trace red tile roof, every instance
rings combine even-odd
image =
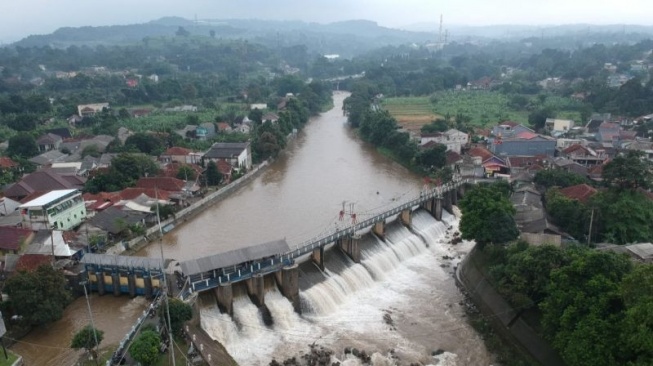
[[[7,250],[16,250],[20,249],[21,243],[31,235],[33,235],[32,231],[28,229],[7,226],[5,227],[0,227],[0,249]]]
[[[462,156],[459,154],[453,151],[449,150],[450,151],[446,151],[445,156],[446,154],[446,161],[447,165],[451,165],[462,160]]]
[[[120,201],[120,196],[119,192],[99,192],[98,194],[84,193],[82,197],[86,201],[114,202],[113,203]]]
[[[217,123],[218,129],[220,131],[224,131],[229,129],[232,127],[229,124],[224,122],[219,122],[221,123]]]
[[[475,147],[471,149],[470,149],[468,153],[469,156],[476,157],[481,157],[482,161],[486,161],[486,160],[491,158],[495,155],[488,150],[482,147]]]
[[[538,164],[542,164],[549,158],[544,155],[539,155],[537,156],[511,156],[507,158],[508,165],[512,168],[522,168],[527,167]]]
[[[577,200],[583,203],[587,201],[592,196],[597,193],[597,190],[590,186],[585,184],[578,185],[567,187],[560,190],[560,193],[566,197],[572,199]]]
[[[15,270],[18,271],[25,271],[30,272],[35,270],[39,267],[43,265],[49,265],[52,261],[52,256],[36,254],[23,254],[17,262]]]
[[[138,180],[135,187],[142,188],[147,188],[154,189],[163,190],[171,192],[177,192],[182,191],[185,185],[184,181],[173,177],[146,177]]]
[[[23,198],[18,202],[22,203],[26,203],[39,197],[49,192],[45,191],[37,191],[32,193],[31,193]]]
[[[538,136],[537,134],[531,132],[525,131],[520,133],[519,133],[515,136],[518,138],[530,140]]]
[[[233,169],[233,167],[227,162],[222,160],[218,160],[216,164],[219,172],[223,175],[230,175]]]
[[[86,181],[83,177],[73,176],[66,176],[60,175],[50,169],[42,169],[23,177],[23,179],[5,190],[5,196],[12,198],[21,198],[37,191],[44,191],[48,192],[53,190],[64,189],[82,189],[85,181]]]
[[[181,147],[170,147],[161,155],[176,156],[184,156],[188,155],[193,152],[192,151],[192,150]]]
[[[585,147],[579,144],[574,144],[566,148],[562,151],[565,154],[570,154],[579,150],[582,150],[586,152],[586,154],[589,154],[589,150]]]
[[[119,195],[122,200],[132,200],[143,194],[155,200],[158,197],[159,200],[169,200],[170,192],[162,189],[146,188],[130,187],[118,192]]]
[[[8,157],[0,157],[0,168],[12,168],[18,166],[18,164]]]
[[[195,171],[195,176],[201,175],[204,169],[198,165],[194,164],[187,164],[176,162],[170,162],[164,167],[162,171],[162,175],[166,177],[175,177],[176,179],[179,169],[183,166],[187,166],[191,168]]]

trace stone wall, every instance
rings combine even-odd
[[[520,313],[505,301],[483,274],[475,260],[479,252],[474,248],[459,265],[456,271],[456,282],[467,291],[471,299],[492,325],[495,330],[518,349],[531,357],[543,365],[550,366],[563,366],[564,362],[553,348],[542,338],[536,332],[520,315]]]

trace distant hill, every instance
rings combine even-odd
[[[50,34],[44,35],[31,35],[9,46],[34,47],[48,46],[64,48],[74,45],[86,45],[90,46],[124,44],[137,42],[146,37],[174,36],[180,26],[196,36],[208,36],[212,30],[217,38],[239,38],[261,43],[271,46],[283,46],[304,45],[310,50],[320,53],[338,53],[346,57],[356,55],[371,49],[388,45],[416,42],[424,42],[433,38],[432,34],[393,29],[379,26],[377,23],[365,20],[352,20],[326,24],[310,23],[298,21],[275,21],[252,19],[209,19],[193,21],[178,17],[167,17],[141,24],[73,28],[69,27],[61,28]]]

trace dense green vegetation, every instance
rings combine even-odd
[[[43,325],[56,321],[62,317],[64,308],[68,305],[72,298],[70,292],[67,288],[67,282],[62,272],[54,269],[50,264],[39,266],[35,271],[27,272],[20,272],[7,279],[2,290],[10,297],[8,301],[2,303],[3,314],[8,317],[12,314],[20,317],[22,323],[28,325]]]
[[[460,224],[460,229],[463,239],[474,240],[481,249],[488,244],[504,244],[517,238],[519,233],[514,220],[515,209],[509,199],[510,189],[505,182],[499,182],[492,184],[483,184],[477,185],[467,192],[459,204],[463,215]]]
[[[550,246],[532,247],[522,243],[506,247],[488,247],[489,269],[500,293],[517,309],[535,311],[540,322],[541,333],[549,340],[568,365],[647,365],[653,362],[653,350],[650,346],[653,339],[653,320],[650,316],[650,308],[653,303],[653,265],[633,265],[626,256],[609,252],[601,252],[580,247],[562,249]]]
[[[97,359],[98,355],[96,351],[95,351],[99,345],[102,341],[104,336],[104,332],[93,327],[89,325],[87,325],[76,333],[71,341],[70,347],[74,349],[84,349],[88,352],[92,354],[93,359]]]
[[[546,189],[545,200],[546,209],[555,224],[581,242],[597,243],[604,242],[623,244],[639,242],[648,242],[653,240],[653,232],[650,223],[653,218],[653,203],[642,189],[650,187],[652,180],[651,164],[639,152],[631,151],[626,154],[618,156],[605,165],[603,174],[605,187],[583,202],[565,197],[559,190],[566,187],[589,182],[584,178],[575,174],[555,170],[539,171],[535,177],[535,182]]]

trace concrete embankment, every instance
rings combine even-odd
[[[470,298],[498,333],[511,344],[525,354],[529,355],[540,364],[548,366],[561,366],[565,365],[557,353],[522,317],[519,311],[513,308],[493,287],[482,271],[480,261],[481,251],[474,248],[459,265],[456,271],[456,281],[468,294]]]
[[[258,176],[269,166],[270,162],[265,161],[241,177],[216,191],[209,194],[200,200],[177,212],[173,217],[161,222],[161,227],[164,228],[170,225],[177,226],[191,219],[208,207],[220,201]],[[118,255],[127,255],[135,252],[141,249],[159,237],[160,228],[156,225],[147,229],[144,235],[133,239],[127,242],[118,243],[109,248],[105,254]]]

